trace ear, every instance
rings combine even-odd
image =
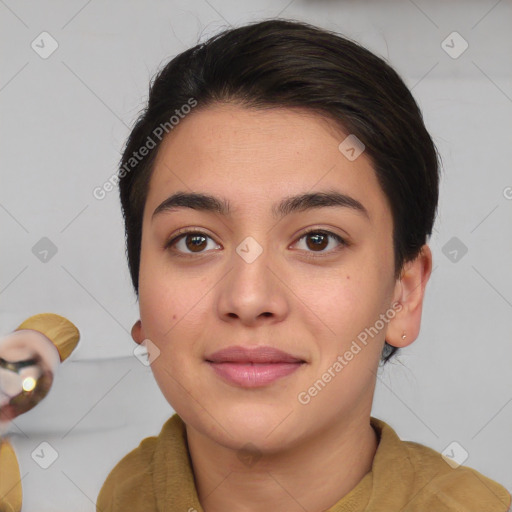
[[[386,341],[391,345],[397,347],[404,347],[409,345],[417,339],[420,329],[423,301],[426,285],[430,277],[432,270],[432,254],[429,246],[425,244],[422,247],[418,256],[412,261],[406,263],[402,271],[400,279],[396,282],[393,300],[393,303],[399,302],[402,306],[393,319],[389,322],[386,334]],[[404,333],[405,339],[401,338]]]
[[[132,338],[137,344],[141,344],[145,339],[145,337],[142,326],[141,321],[142,320],[138,320],[133,326],[131,330],[131,334]]]

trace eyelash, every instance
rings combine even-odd
[[[312,259],[325,256],[338,251],[344,247],[348,247],[350,243],[340,236],[328,230],[313,228],[301,234],[297,239],[298,242],[310,234],[321,234],[335,239],[340,245],[336,248],[329,251],[305,251],[307,257]],[[204,236],[212,240],[214,239],[205,233],[198,230],[186,229],[179,232],[165,243],[163,249],[168,249],[173,247],[178,242],[187,235],[191,234]],[[176,251],[176,254],[180,257],[191,257],[198,255],[205,254],[205,252],[191,253],[185,253]]]

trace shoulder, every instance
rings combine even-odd
[[[162,439],[172,427],[175,420],[172,416],[163,426],[158,436],[153,436],[143,439],[138,446],[121,459],[110,472],[103,484],[98,496],[96,506],[98,512],[112,512],[120,510],[153,510],[150,505],[154,503],[153,475],[155,463],[155,456]]]
[[[507,512],[511,504],[511,497],[509,493],[503,486],[471,468],[466,466],[448,463],[441,454],[434,450],[421,444],[408,441],[402,441],[409,454],[409,459],[418,472],[424,472],[423,480],[424,490],[418,493],[418,499],[425,499],[424,506],[428,506],[435,510],[478,512]]]
[[[388,453],[394,454],[386,458],[387,465],[392,464],[399,468],[401,479],[407,482],[408,507],[403,512],[422,512],[426,510],[434,510],[438,512],[507,512],[511,504],[511,495],[503,486],[471,468],[466,466],[456,464],[445,458],[438,452],[424,445],[410,441],[402,441],[390,426],[380,420],[372,419],[372,423],[380,431],[381,439],[385,440]]]

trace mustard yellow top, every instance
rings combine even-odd
[[[17,459],[13,449],[10,443],[0,439],[0,512],[20,512],[22,503],[22,491],[20,481],[20,474]]]
[[[506,512],[511,504],[511,496],[505,488],[474,470],[463,466],[452,468],[439,453],[430,448],[414,442],[402,441],[391,427],[381,420],[371,417],[370,422],[377,434],[379,442],[371,470],[348,494],[325,512]],[[203,511],[198,499],[183,420],[175,413],[163,426],[159,435],[143,439],[139,446],[124,457],[109,474],[101,489],[97,501],[97,512],[172,512]]]

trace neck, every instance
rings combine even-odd
[[[187,436],[199,500],[205,512],[223,512],[230,509],[239,512],[267,512],[271,510],[304,511],[319,512],[327,509],[336,503],[352,490],[371,469],[378,443],[376,435],[369,422],[369,412],[350,421],[332,426],[289,449],[270,454],[258,454],[258,458],[245,464],[241,462],[236,451],[218,444],[187,425]]]

